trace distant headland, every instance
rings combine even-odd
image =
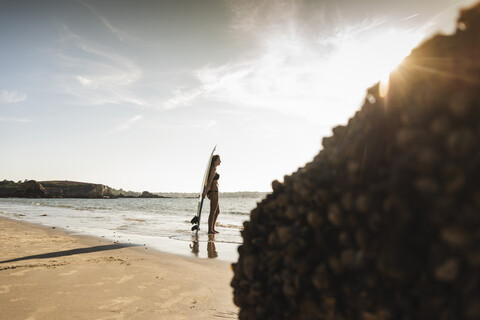
[[[186,193],[174,192],[154,193],[147,191],[140,192],[132,191],[126,191],[122,189],[115,189],[103,184],[60,180],[50,181],[40,181],[26,180],[17,182],[6,180],[0,181],[0,198],[16,197],[17,198],[75,198],[98,199],[138,198],[197,198],[199,193]],[[243,191],[238,192],[222,192],[221,195],[226,198],[251,198],[264,197],[269,192]]]
[[[38,198],[125,198],[167,198],[163,196],[146,191],[141,193],[114,189],[108,186],[101,184],[71,181],[44,181],[26,180],[17,182],[5,180],[0,181],[0,197]]]

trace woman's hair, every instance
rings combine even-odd
[[[210,166],[209,172],[210,172],[215,163],[218,158],[219,160],[219,155],[213,155],[212,160]]]

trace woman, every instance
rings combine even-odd
[[[220,211],[219,208],[218,185],[219,175],[216,171],[216,167],[220,165],[221,161],[219,155],[213,155],[211,165],[209,172],[206,189],[206,194],[210,202],[210,212],[208,222],[208,234],[212,234],[219,233],[215,229],[215,224],[218,217]]]

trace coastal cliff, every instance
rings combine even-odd
[[[115,198],[111,188],[102,184],[68,181],[42,181],[28,180],[16,183],[12,181],[3,180],[5,181],[0,182],[0,197],[14,197],[37,198]]]
[[[107,198],[114,197],[110,188],[107,186],[100,184],[86,183],[82,182],[62,181],[42,181],[38,183],[44,188],[47,195],[52,197],[69,198]]]

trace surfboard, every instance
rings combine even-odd
[[[203,179],[198,199],[197,211],[196,214],[191,221],[192,224],[194,224],[191,229],[191,230],[196,232],[196,236],[197,235],[200,228],[201,214],[205,196],[204,198],[203,194],[205,191],[207,185],[207,181],[213,155],[216,149],[216,144],[209,157]]]

